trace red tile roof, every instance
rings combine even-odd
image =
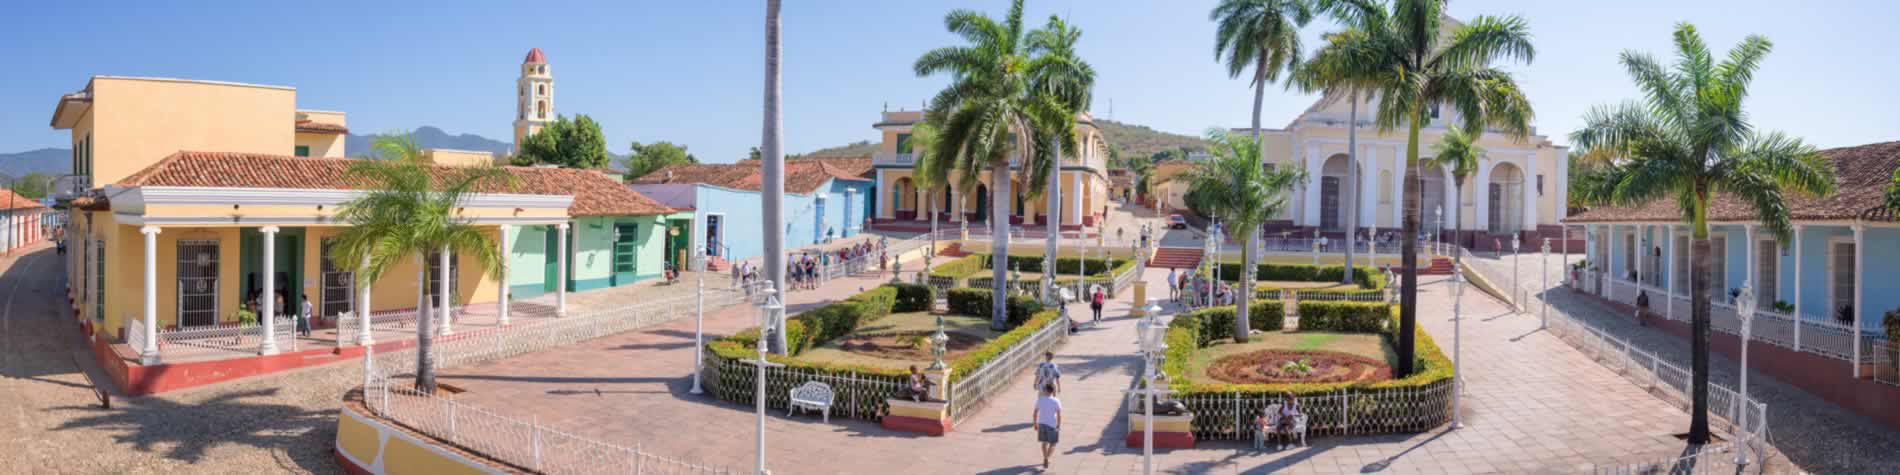
[[[732,164],[682,164],[670,165],[630,181],[635,184],[654,184],[681,183],[704,184],[750,191],[760,191],[762,187],[762,175],[759,161],[746,160]],[[785,166],[785,188],[786,192],[806,194],[815,192],[831,179],[865,180],[870,168],[870,159],[829,159],[788,159]]]
[[[531,49],[527,54],[524,60],[524,64],[542,64],[546,63],[545,54],[537,47]]]
[[[348,129],[344,126],[335,124],[316,122],[309,120],[298,120],[295,124],[296,132],[305,133],[348,134]]]
[[[0,189],[0,210],[16,210],[45,208],[39,201],[21,196],[10,190]]]
[[[1835,170],[1837,182],[1835,194],[1819,198],[1791,192],[1784,194],[1794,220],[1854,219],[1884,207],[1884,193],[1896,168],[1900,168],[1900,141],[1823,150]],[[1598,207],[1570,216],[1567,223],[1651,221],[1682,221],[1684,216],[1672,199],[1663,199],[1635,207]],[[1708,217],[1710,221],[1727,222],[1756,221],[1756,214],[1752,206],[1732,196],[1718,192],[1710,202]]]
[[[120,187],[157,186],[180,186],[226,188],[270,188],[347,190],[364,188],[363,184],[355,182],[345,172],[354,159],[330,158],[312,158],[248,153],[178,152],[118,182]],[[575,197],[568,213],[574,216],[642,215],[668,213],[671,209],[627,188],[612,178],[595,171],[570,169],[522,167],[502,167],[516,177],[516,186],[509,188],[498,185],[483,187],[479,192],[545,195],[571,195]],[[432,169],[443,177],[451,176],[459,167],[436,165]]]

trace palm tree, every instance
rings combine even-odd
[[[1074,125],[1076,112],[1051,95],[1037,93],[1032,79],[1045,76],[1043,69],[1061,67],[1061,61],[1049,55],[1032,58],[1024,33],[1022,18],[1023,1],[1016,0],[1002,24],[974,10],[954,10],[945,16],[945,27],[965,40],[967,45],[937,48],[924,53],[913,65],[919,77],[944,72],[951,73],[951,83],[931,99],[925,119],[940,125],[939,136],[930,153],[936,156],[927,165],[917,167],[917,173],[933,183],[946,182],[953,170],[964,187],[976,187],[979,174],[987,169],[991,176],[992,240],[992,328],[1006,328],[1008,220],[1011,200],[1011,156],[1026,144],[1029,148],[1019,166],[1028,176],[1024,181],[1030,195],[1038,194],[1054,168],[1056,146],[1075,149]]]
[[[1030,94],[1051,99],[1072,111],[1078,112],[1087,111],[1091,98],[1094,75],[1092,67],[1075,55],[1074,47],[1082,33],[1080,29],[1072,27],[1058,17],[1052,15],[1044,28],[1029,32],[1026,39],[1029,53],[1036,56],[1030,71]],[[1048,217],[1042,290],[1045,300],[1051,300],[1059,241],[1061,213],[1060,160],[1063,140],[1051,140],[1057,137],[1043,137],[1039,143],[1048,143],[1056,150],[1052,155],[1058,158],[1044,185],[1046,190]],[[1062,130],[1038,131],[1045,135],[1073,135],[1073,127]],[[1074,156],[1086,152],[1072,149]],[[1086,212],[1078,208],[1077,213]]]
[[[1379,77],[1362,68],[1355,68],[1356,64],[1335,64],[1343,58],[1317,54],[1313,59],[1299,65],[1288,85],[1310,93],[1321,92],[1326,98],[1345,94],[1349,103],[1348,162],[1358,164],[1356,138],[1359,121],[1360,92],[1374,86]],[[1350,30],[1325,34],[1321,39],[1330,44],[1340,35],[1348,35],[1352,32],[1384,27],[1383,9],[1366,7],[1372,0],[1318,0],[1315,7]],[[1349,210],[1356,210],[1360,191],[1357,186],[1359,166],[1349,166],[1342,194],[1347,197],[1341,206]],[[1345,263],[1349,269],[1354,259],[1359,216],[1357,212],[1347,214]],[[1342,283],[1353,284],[1354,274],[1349,271],[1343,273]],[[1376,246],[1376,240],[1368,246]]]
[[[1423,161],[1428,165],[1438,166],[1449,172],[1453,179],[1454,187],[1452,207],[1453,215],[1452,223],[1461,223],[1462,204],[1461,202],[1463,186],[1468,178],[1477,172],[1479,159],[1486,151],[1477,143],[1483,129],[1469,130],[1459,127],[1450,127],[1433,147],[1435,156]],[[1462,243],[1462,226],[1455,225],[1453,241]],[[1462,253],[1454,255],[1454,261],[1462,263]]]
[[[1219,129],[1207,131],[1206,140],[1215,158],[1190,170],[1186,178],[1190,188],[1200,192],[1200,200],[1210,213],[1225,225],[1238,229],[1255,229],[1285,209],[1284,194],[1306,178],[1304,170],[1288,167],[1270,170],[1260,165],[1261,147],[1250,136],[1230,133]],[[1251,299],[1256,273],[1250,269],[1240,272],[1240,295],[1236,300],[1237,306]],[[1237,343],[1249,341],[1250,320],[1236,316],[1234,338]],[[1242,250],[1243,261],[1250,262],[1257,249],[1251,246]]]
[[[1209,20],[1217,23],[1215,51],[1216,60],[1224,63],[1231,77],[1238,77],[1250,67],[1254,70],[1250,84],[1255,88],[1251,121],[1253,142],[1257,147],[1260,143],[1262,102],[1266,85],[1278,80],[1283,72],[1289,74],[1296,70],[1300,55],[1299,29],[1311,20],[1314,14],[1312,3],[1308,0],[1223,0],[1209,13]],[[1236,223],[1229,221],[1230,228],[1245,231],[1244,274],[1252,274],[1257,266],[1251,251],[1260,246],[1261,222],[1251,227],[1230,227]],[[1236,318],[1243,321],[1249,318],[1249,298],[1241,298],[1237,300]],[[1252,287],[1243,290],[1251,294]],[[1259,152],[1252,157],[1260,158]]]
[[[425,161],[415,140],[407,134],[391,134],[374,138],[372,147],[382,160],[359,160],[351,162],[346,173],[351,181],[365,187],[369,191],[341,206],[337,219],[348,224],[336,237],[329,259],[337,267],[355,269],[355,278],[367,282],[376,282],[405,258],[413,258],[418,270],[418,292],[426,293],[427,258],[431,253],[453,252],[463,257],[461,263],[478,265],[487,275],[498,275],[504,263],[494,239],[458,216],[468,197],[475,192],[514,186],[514,176],[497,167],[440,169]],[[431,395],[435,389],[433,343],[434,332],[430,305],[418,307],[416,389]],[[448,267],[443,268],[439,289],[450,292]]]
[[[1382,132],[1407,127],[1402,252],[1401,321],[1397,378],[1414,372],[1417,305],[1417,240],[1422,184],[1418,175],[1420,131],[1442,105],[1450,109],[1468,130],[1499,129],[1506,135],[1518,139],[1528,136],[1532,109],[1510,74],[1490,65],[1498,60],[1521,60],[1528,63],[1534,56],[1527,25],[1521,18],[1480,16],[1463,25],[1444,25],[1443,0],[1395,0],[1389,13],[1382,4],[1369,1],[1345,1],[1338,4],[1351,19],[1347,30],[1330,35],[1313,60],[1344,77],[1364,78],[1364,90],[1379,98],[1373,125]]]
[[[1644,100],[1592,108],[1584,117],[1585,125],[1569,136],[1586,160],[1610,163],[1594,186],[1579,190],[1590,203],[1630,206],[1671,198],[1682,208],[1683,220],[1692,226],[1691,264],[1692,320],[1692,417],[1688,442],[1701,445],[1709,441],[1707,413],[1710,315],[1711,250],[1707,212],[1718,190],[1753,208],[1759,220],[1784,244],[1792,231],[1785,193],[1791,192],[1817,196],[1833,193],[1834,171],[1812,145],[1777,131],[1758,131],[1749,124],[1743,106],[1751,81],[1773,44],[1761,36],[1749,36],[1729,52],[1727,59],[1718,64],[1692,24],[1678,24],[1674,37],[1678,63],[1667,67],[1645,52],[1625,51],[1619,60],[1643,94]]]

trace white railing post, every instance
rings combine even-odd
[[[541,442],[540,427],[538,423],[538,414],[531,416],[531,462],[530,469],[539,471],[541,464]]]

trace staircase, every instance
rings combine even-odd
[[[962,243],[960,241],[956,242],[952,242],[937,253],[938,256],[949,257],[953,258],[962,257],[972,254],[961,247]]]
[[[1452,259],[1447,257],[1433,257],[1430,266],[1419,270],[1419,275],[1451,275],[1454,270]]]
[[[1162,269],[1191,269],[1197,266],[1202,258],[1202,250],[1198,248],[1159,247],[1148,264],[1149,268]]]
[[[708,271],[711,272],[723,271],[728,269],[728,263],[723,258],[716,256],[706,256],[706,266]]]

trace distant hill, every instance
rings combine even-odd
[[[1123,159],[1138,157],[1148,157],[1165,150],[1179,150],[1182,146],[1200,150],[1206,150],[1206,142],[1200,137],[1158,131],[1143,125],[1121,123],[1095,117],[1094,122],[1111,146],[1115,147]]]
[[[13,153],[0,153],[0,174],[9,177],[21,176],[34,172],[38,172],[49,175],[58,176],[69,174],[72,169],[71,149],[65,148],[45,148],[29,151]]]
[[[438,128],[431,126],[423,126],[410,131],[420,147],[424,149],[437,148],[488,152],[497,156],[506,154],[512,147],[511,143],[491,139],[473,134],[452,135]],[[379,134],[361,135],[351,134],[346,138],[345,155],[351,157],[365,156],[369,154],[373,138]]]
[[[803,158],[850,158],[869,157],[877,151],[879,144],[866,140],[839,146],[824,148],[800,155]]]

